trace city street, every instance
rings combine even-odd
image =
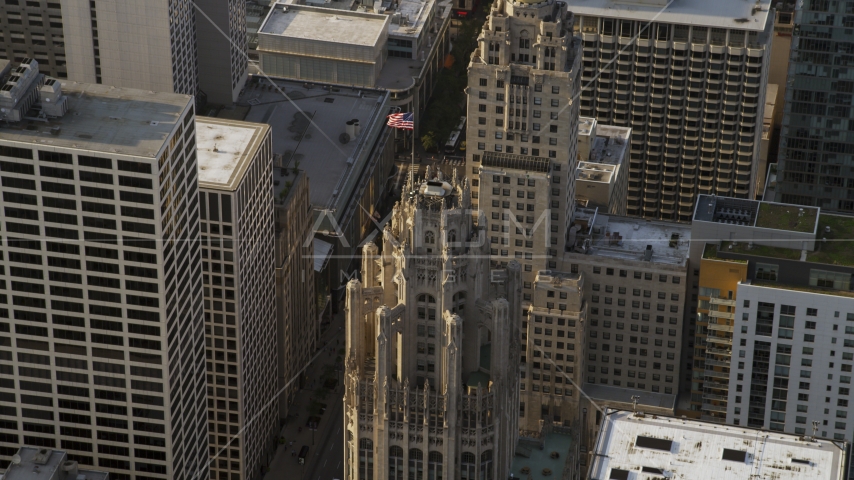
[[[320,419],[316,432],[308,427],[312,399],[316,397],[317,391],[322,387],[321,380],[324,370],[334,366],[339,350],[344,348],[343,321],[343,312],[338,312],[322,336],[319,345],[325,350],[306,371],[307,379],[306,387],[300,390],[290,408],[290,415],[280,434],[287,442],[283,445],[279,445],[269,471],[265,476],[264,480],[324,480],[343,479],[343,448],[342,437],[343,414],[341,409],[343,393],[343,372],[338,372],[338,382],[334,390],[318,401],[326,405],[325,410],[318,415]],[[304,466],[299,464],[298,454],[305,444],[309,449]]]

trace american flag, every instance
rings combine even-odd
[[[396,113],[394,114],[388,115],[388,126],[399,129],[414,130],[414,113]]]

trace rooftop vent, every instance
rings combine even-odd
[[[812,465],[812,463],[810,460],[793,458],[792,457],[791,462],[794,463],[805,465]]]
[[[636,446],[640,448],[645,448],[662,451],[670,452],[672,449],[672,440],[654,438],[639,435],[636,439]],[[651,257],[652,246],[648,244],[647,249]]]
[[[724,448],[722,456],[723,461],[724,460],[744,463],[747,459],[747,452],[738,450],[728,449]]]
[[[627,470],[615,469],[611,469],[609,479],[612,480],[629,480],[629,471]]]
[[[51,454],[51,450],[47,449],[40,449],[37,454],[33,456],[32,460],[33,464],[38,465],[47,465],[48,461]]]
[[[644,466],[643,468],[642,466],[642,472],[661,475],[665,475],[665,471],[664,470],[659,468],[651,467]]]
[[[644,253],[644,261],[651,261],[651,260],[653,253],[652,245],[647,245],[645,250]],[[643,437],[638,437],[639,439]],[[646,438],[648,437],[644,437],[642,438]]]

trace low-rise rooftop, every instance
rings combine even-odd
[[[396,2],[383,1],[384,10],[385,11],[394,8],[393,15],[399,15],[399,21],[392,21],[389,27],[389,34],[398,37],[410,37],[419,38],[424,27],[427,26],[436,0],[399,0]]]
[[[68,110],[64,116],[43,121],[26,120],[16,123],[0,125],[0,140],[27,143],[36,148],[64,147],[106,153],[156,158],[185,110],[192,107],[194,101],[192,96],[109,86],[65,81],[61,83],[62,91],[68,99]]]
[[[66,451],[24,446],[12,457],[12,461],[4,474],[0,474],[0,479],[5,480],[108,480],[108,472],[80,469],[76,461],[68,461]]]
[[[624,161],[630,141],[631,128],[605,125],[600,124],[592,117],[579,117],[578,134],[578,150],[577,179],[586,182],[609,184],[615,181],[616,177],[620,174],[619,170]],[[583,188],[579,188],[578,195],[584,196]]]
[[[821,209],[813,207],[719,196],[711,195],[699,195],[695,209],[694,221],[710,222],[791,232],[806,233],[813,233],[817,231],[817,218]]]
[[[551,480],[555,478],[561,478],[573,445],[573,437],[566,433],[550,432],[537,439],[529,439],[521,438],[518,443],[511,467],[511,473],[513,477],[522,480]],[[575,467],[574,463],[571,468]]]
[[[583,160],[590,163],[596,163],[614,165],[618,165],[622,163],[628,148],[630,142],[631,128],[607,125],[598,123],[595,130],[596,138],[595,138],[588,158]]]
[[[270,127],[264,124],[221,119],[199,116],[196,121],[196,135],[199,176],[199,184],[201,188],[236,189],[244,173],[261,146]]]
[[[783,204],[768,202],[760,202],[758,213],[756,220],[755,226],[761,228],[770,228],[780,230],[787,230],[807,233],[816,231],[815,230],[819,209],[811,207],[802,207],[795,205]]]
[[[593,163],[589,162],[579,162],[577,168],[577,180],[608,184],[612,182],[618,167],[614,165]]]
[[[578,208],[576,215],[576,224],[581,228],[574,234],[570,233],[570,243],[574,252],[613,258],[677,265],[685,265],[687,260],[691,233],[690,225],[673,222],[659,221],[594,213],[589,209]]]
[[[659,393],[607,385],[585,383],[582,389],[585,394],[594,400],[606,402],[613,407],[615,403],[624,404],[629,408],[633,402],[633,397],[637,397],[638,409],[643,411],[643,407],[649,407],[655,409],[664,409],[673,412],[676,405],[676,395]]]
[[[756,287],[770,288],[774,289],[815,294],[837,296],[850,298],[854,298],[854,292],[850,291],[830,288],[826,288],[814,286],[802,285],[780,284],[775,282],[754,280],[745,283],[746,285],[750,285]]]
[[[590,16],[637,20],[670,24],[701,26],[752,31],[764,31],[771,7],[771,0],[761,0],[748,2],[741,0],[720,0],[713,2],[702,0],[636,0],[631,2],[624,0],[572,0],[569,4],[569,9],[577,16]]]
[[[630,411],[606,410],[594,449],[588,476],[591,480],[657,478],[672,478],[698,480],[741,479],[755,478],[761,470],[761,477],[778,480],[844,480],[847,445],[842,442],[806,439],[800,436],[680,418],[650,415],[637,415]]]
[[[270,83],[266,79],[262,82],[250,82],[237,103],[251,107],[244,120],[268,124],[272,130],[273,152],[282,157],[282,166],[286,168],[297,167],[306,173],[310,181],[310,202],[318,209],[333,208],[346,193],[346,184],[351,186],[361,172],[378,130],[383,127],[388,110],[388,93],[380,90],[342,87],[272,78],[278,89],[264,87]],[[277,197],[287,186],[287,182],[280,181],[274,187],[274,193]],[[281,168],[274,168],[274,185],[280,178]],[[351,119],[358,119],[359,126],[346,124]]]
[[[384,15],[363,12],[359,12],[279,3],[273,6],[260,28],[259,33],[297,39],[351,45],[373,47],[384,38],[383,33],[387,31],[389,18]]]
[[[822,213],[818,220],[818,235],[821,239],[815,250],[807,253],[807,261],[839,265],[854,265],[854,217],[845,216]]]
[[[751,255],[833,265],[854,266],[854,217],[851,217],[821,213],[818,217],[818,237],[813,251],[767,245],[754,242],[738,241],[733,242],[727,241],[721,242],[721,251],[745,255]]]

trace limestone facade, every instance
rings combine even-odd
[[[363,248],[361,280],[352,280],[347,284],[344,416],[345,472],[346,480],[401,480],[405,478],[454,478],[499,480],[508,477],[519,430],[518,418],[521,305],[521,268],[515,260],[502,269],[490,269],[487,235],[472,219],[469,183],[465,179],[447,178],[431,169],[427,181],[405,186],[403,200],[396,205],[379,247],[371,242]]]

